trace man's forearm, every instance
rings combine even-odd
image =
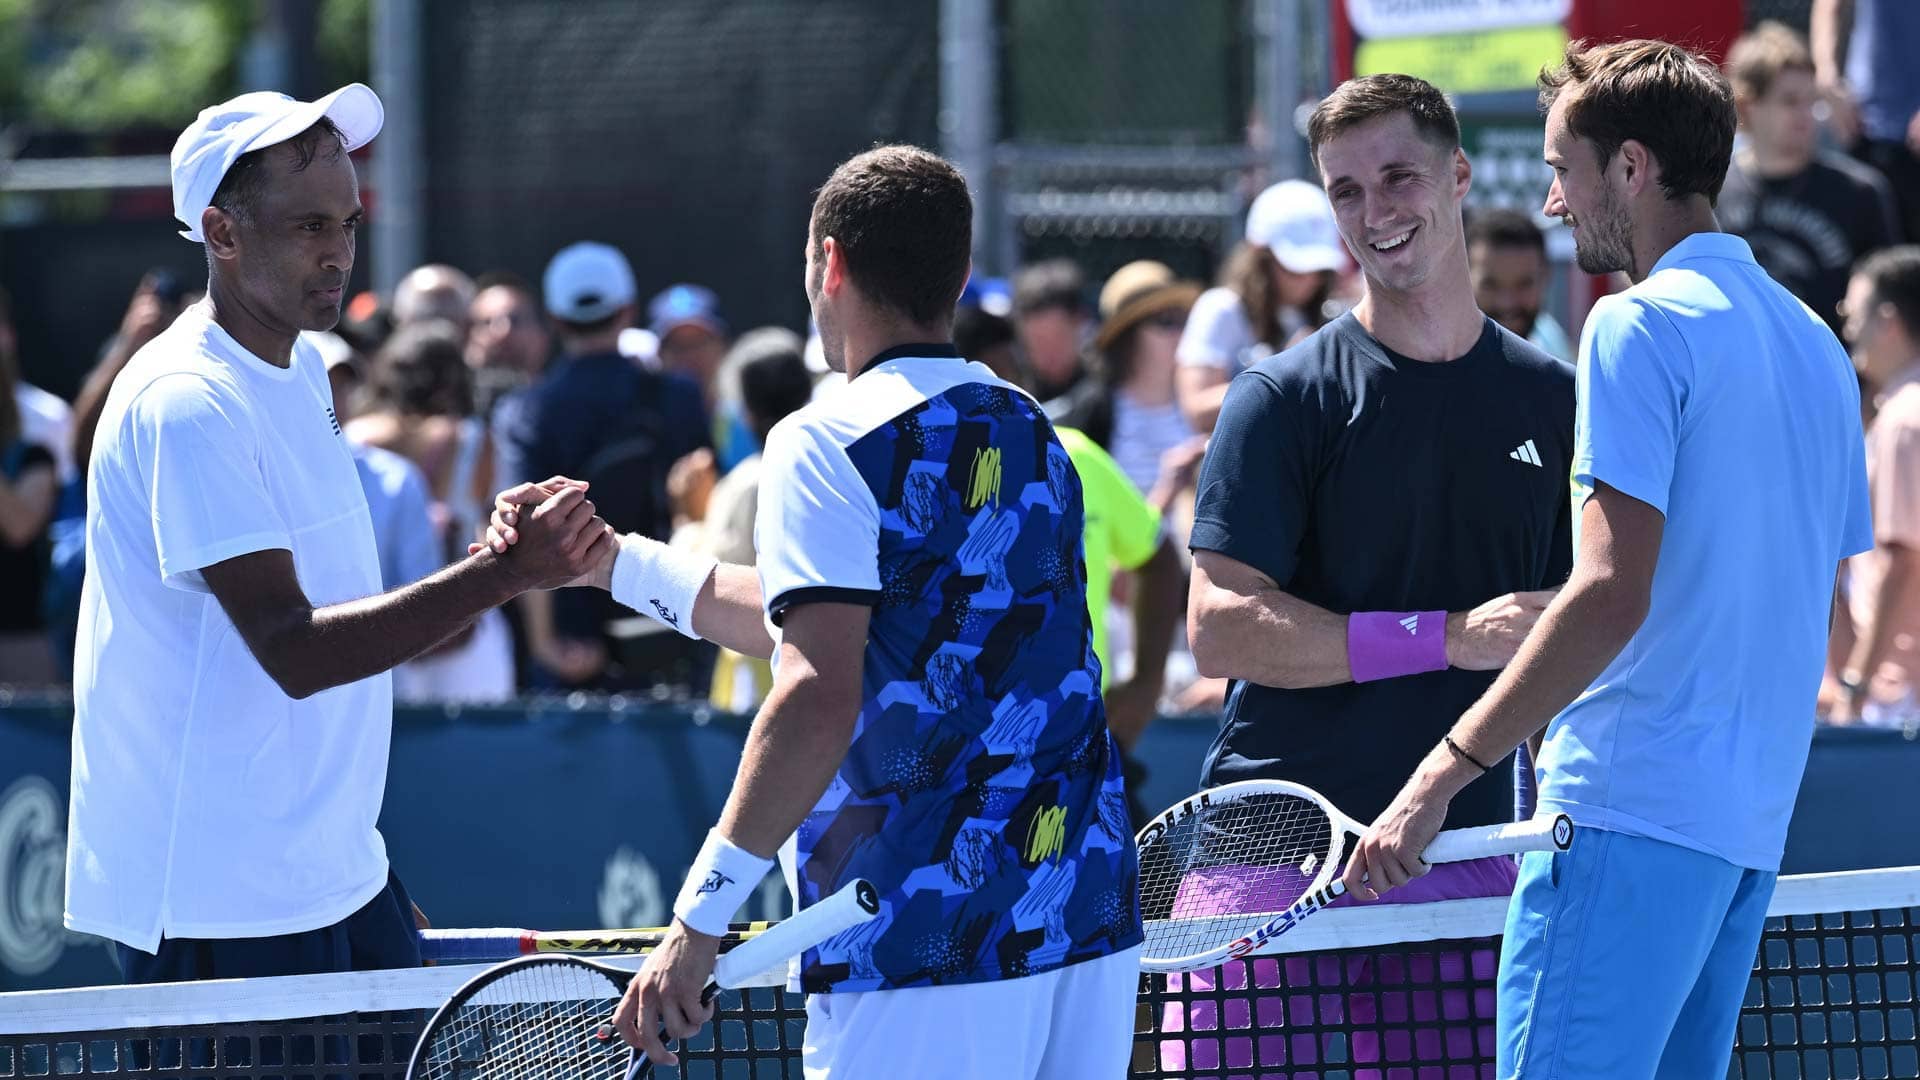
[[[1590,582],[1568,588],[1550,605],[1513,660],[1484,695],[1464,713],[1451,732],[1454,743],[1481,763],[1495,763],[1538,733],[1594,682],[1632,637],[1644,616],[1644,610],[1627,598],[1611,596],[1607,585]],[[1441,744],[1428,758],[1454,753]]]
[[[820,681],[805,677],[780,682],[763,705],[747,737],[731,793],[719,821],[719,831],[735,845],[761,857],[771,858],[807,817],[827,789],[847,753],[859,711],[859,701],[826,691]],[[782,665],[805,662],[792,653],[782,656]]]
[[[1133,608],[1134,656],[1133,682],[1158,690],[1162,686],[1174,628],[1179,618],[1182,596],[1182,568],[1178,554],[1170,541],[1163,541],[1162,545],[1137,572],[1138,588]]]
[[[1815,0],[1810,16],[1810,46],[1816,70],[1816,79],[1822,84],[1836,84],[1844,79],[1846,45],[1851,30],[1852,0]]]
[[[1209,601],[1191,620],[1192,647],[1199,671],[1205,676],[1238,679],[1265,686],[1292,689],[1335,685],[1353,681],[1347,654],[1347,618],[1276,589],[1262,589],[1249,593],[1236,593],[1208,586],[1195,586],[1211,589]]]
[[[1854,673],[1868,682],[1892,651],[1897,629],[1897,619],[1890,617],[1906,603],[1915,574],[1915,562],[1920,559],[1920,551],[1897,549],[1889,561],[1887,569],[1875,592],[1872,619],[1863,629],[1841,674]]]
[[[498,564],[498,557],[484,551],[454,564],[425,579],[379,595],[310,610],[305,617],[283,625],[255,650],[262,663],[289,695],[297,698],[379,674],[418,656],[469,626],[480,614],[511,599],[518,591],[513,578]]]
[[[91,451],[107,397],[114,380],[130,358],[131,353],[122,353],[116,345],[116,351],[89,375],[77,397],[73,412],[71,440],[74,460],[83,475],[88,469]]]
[[[773,642],[764,622],[764,607],[758,573],[753,567],[721,562],[702,588],[694,605],[693,616],[694,631],[701,637],[739,653],[761,659],[771,659],[773,652]]]

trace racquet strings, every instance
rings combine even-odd
[[[616,1035],[602,1039],[601,1032],[617,1008],[625,986],[611,976],[579,963],[544,963],[514,968],[476,992],[431,1032],[414,1080],[473,1080],[478,1077],[497,1077],[518,1080],[624,1080],[631,1058],[626,1044]]]
[[[1201,809],[1174,824],[1140,849],[1141,912],[1145,925],[1144,957],[1177,960],[1225,946],[1252,931],[1305,896],[1333,853],[1335,829],[1325,809],[1314,800],[1287,793],[1257,793],[1246,798]]]

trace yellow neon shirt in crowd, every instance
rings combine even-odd
[[[1136,569],[1145,564],[1160,546],[1161,518],[1108,453],[1080,430],[1056,426],[1055,431],[1081,479],[1085,519],[1084,542],[1088,584],[1088,606],[1092,624],[1095,651],[1101,663],[1103,690],[1111,680],[1111,660],[1108,650],[1106,619],[1114,571]]]

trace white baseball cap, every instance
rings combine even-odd
[[[1254,201],[1249,211],[1245,234],[1247,241],[1268,247],[1283,268],[1296,273],[1338,270],[1346,266],[1346,256],[1329,201],[1321,188],[1311,183],[1296,179],[1283,181],[1267,188]]]
[[[273,91],[249,92],[203,110],[177,139],[171,154],[171,182],[175,215],[186,227],[180,235],[202,243],[201,218],[231,166],[245,153],[281,143],[303,132],[325,117],[340,130],[349,153],[371,141],[383,127],[384,109],[379,97],[366,85],[353,83],[310,103]]]
[[[629,262],[615,247],[599,243],[581,242],[564,248],[554,255],[543,274],[543,289],[546,308],[555,318],[571,323],[591,323],[603,320],[634,301],[636,294],[635,280]]]

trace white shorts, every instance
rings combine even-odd
[[[1020,979],[955,985],[810,995],[803,1053],[806,1080],[934,1080],[989,1077],[1011,1080],[1114,1080],[1127,1074],[1134,1038],[1140,947]]]

